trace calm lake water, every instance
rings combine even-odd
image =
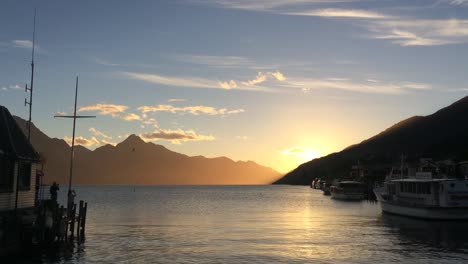
[[[468,263],[468,222],[439,222],[418,220],[382,214],[378,203],[366,202],[345,202],[333,200],[319,191],[305,187],[283,186],[158,186],[144,187],[122,186],[76,187],[79,198],[89,202],[86,242],[71,249],[44,255],[34,260],[44,263]]]

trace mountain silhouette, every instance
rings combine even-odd
[[[339,152],[304,163],[278,180],[276,184],[289,184],[308,185],[315,177],[334,178],[342,178],[348,175],[352,165],[355,165],[358,161],[362,164],[380,168],[380,173],[385,174],[385,169],[397,163],[402,153],[410,160],[421,158],[464,160],[468,159],[468,96],[460,100],[428,116],[413,116],[394,125],[377,135],[357,144],[350,146]]]
[[[234,161],[226,157],[208,158],[201,156],[192,157],[171,151],[163,146],[143,141],[139,136],[131,135],[116,146],[106,145],[97,148],[93,151],[81,146],[75,146],[74,173],[73,182],[77,184],[112,184],[143,185],[212,184],[270,184],[282,175],[272,169],[250,161]],[[50,183],[54,181],[61,183],[68,183],[70,160],[70,146],[63,140],[49,137],[32,124],[31,129],[31,142],[44,161],[45,182]],[[27,122],[19,117],[14,117],[16,121],[25,132]]]

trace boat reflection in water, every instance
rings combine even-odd
[[[399,242],[395,241],[405,247],[409,244],[420,245],[414,250],[428,250],[427,246],[431,248],[436,248],[438,252],[442,249],[453,251],[464,255],[468,253],[468,226],[466,221],[452,221],[430,220],[419,219],[385,213],[384,212],[379,220],[384,226],[391,229],[387,230],[401,240]],[[421,245],[426,245],[426,248]]]

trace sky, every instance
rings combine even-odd
[[[380,0],[256,0],[86,1],[20,1],[6,0],[0,4],[0,104],[5,106],[14,114],[27,119],[29,109],[24,106],[25,84],[30,82],[30,68],[34,9],[37,8],[34,93],[32,121],[48,136],[70,140],[72,120],[53,118],[55,114],[72,114],[75,79],[79,75],[78,113],[82,115],[96,115],[97,119],[80,119],[77,124],[77,142],[91,149],[107,144],[117,144],[132,134],[180,153],[210,157],[226,156],[235,160],[251,160],[284,173],[311,159],[335,152],[373,136],[399,121],[415,115],[428,115],[468,94],[468,0],[424,0],[402,1]]]

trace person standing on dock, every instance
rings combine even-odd
[[[71,210],[74,204],[74,200],[76,196],[76,194],[75,190],[69,190],[68,195],[68,202],[67,207],[69,211],[70,213],[71,211]]]
[[[57,192],[59,189],[60,191],[59,186],[56,182],[53,182],[52,186],[50,188],[50,192],[51,198],[53,201],[57,201]]]

